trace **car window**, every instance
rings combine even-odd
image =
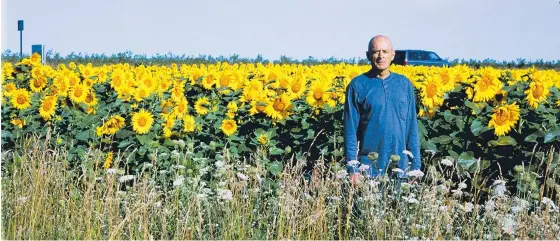
[[[408,60],[420,60],[420,56],[418,51],[410,51],[408,55]]]
[[[428,55],[428,60],[441,60],[441,58],[436,54],[432,52],[429,52]]]

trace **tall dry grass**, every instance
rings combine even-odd
[[[285,166],[281,175],[274,177],[260,164],[265,155],[258,150],[250,160],[234,160],[224,151],[224,161],[217,166],[214,160],[198,158],[202,169],[192,172],[178,164],[164,170],[156,162],[144,165],[137,175],[130,176],[118,169],[103,170],[104,154],[92,148],[83,162],[72,168],[66,162],[67,152],[63,149],[50,149],[45,142],[30,138],[22,142],[17,150],[2,153],[2,239],[259,239],[509,239],[560,239],[560,226],[558,176],[557,172],[546,172],[549,181],[542,185],[541,202],[535,202],[523,193],[508,193],[506,186],[513,185],[505,180],[487,180],[479,173],[452,183],[451,178],[455,174],[456,166],[434,165],[427,168],[420,182],[404,183],[397,193],[393,180],[387,176],[373,179],[364,179],[360,185],[350,185],[345,171],[323,165],[324,160],[318,160],[310,173],[304,173],[305,160],[296,160]],[[123,157],[117,155],[115,163],[123,162]],[[550,165],[551,152],[545,159]]]

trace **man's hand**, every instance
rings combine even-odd
[[[350,175],[350,179],[353,184],[356,185],[360,184],[361,182],[361,177],[360,173],[354,173]]]

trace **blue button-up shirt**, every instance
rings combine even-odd
[[[346,91],[346,100],[344,108],[344,125],[345,155],[346,161],[357,160],[362,164],[371,166],[366,172],[373,177],[386,172],[391,155],[400,155],[398,167],[403,170],[406,177],[406,172],[412,170],[419,170],[421,166],[420,147],[416,114],[416,107],[413,87],[410,81],[405,76],[391,72],[385,79],[377,78],[371,78],[364,74],[355,77],[348,85]],[[370,161],[367,154],[371,152],[378,152],[378,160]],[[348,165],[348,172],[353,173],[358,171],[357,167]],[[406,150],[412,152],[413,158],[403,152]],[[409,168],[409,161],[413,163]]]

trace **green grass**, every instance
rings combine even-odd
[[[118,170],[103,171],[104,154],[94,149],[88,151],[86,160],[76,168],[68,168],[66,161],[67,152],[63,149],[49,149],[44,142],[32,138],[24,140],[15,151],[2,151],[2,239],[9,239],[284,239],[474,239],[560,239],[560,226],[558,176],[557,172],[546,172],[549,185],[542,186],[540,197],[545,201],[536,204],[526,193],[502,193],[501,184],[491,185],[496,180],[487,180],[479,173],[461,179],[469,188],[450,181],[452,175],[456,175],[455,167],[436,165],[427,167],[425,175],[419,183],[405,184],[398,196],[394,194],[391,179],[385,177],[364,181],[358,185],[351,185],[339,170],[322,165],[325,160],[316,160],[317,164],[309,175],[302,173],[305,160],[295,161],[293,165],[285,165],[280,176],[274,177],[258,161],[266,156],[258,149],[249,160],[233,160],[224,152],[224,165],[216,168],[213,160],[207,160],[200,170],[193,173],[179,165],[163,170],[156,162],[146,166],[130,181],[124,181],[125,175]],[[116,164],[123,163],[122,156],[116,155]],[[378,192],[382,185],[388,192]]]

